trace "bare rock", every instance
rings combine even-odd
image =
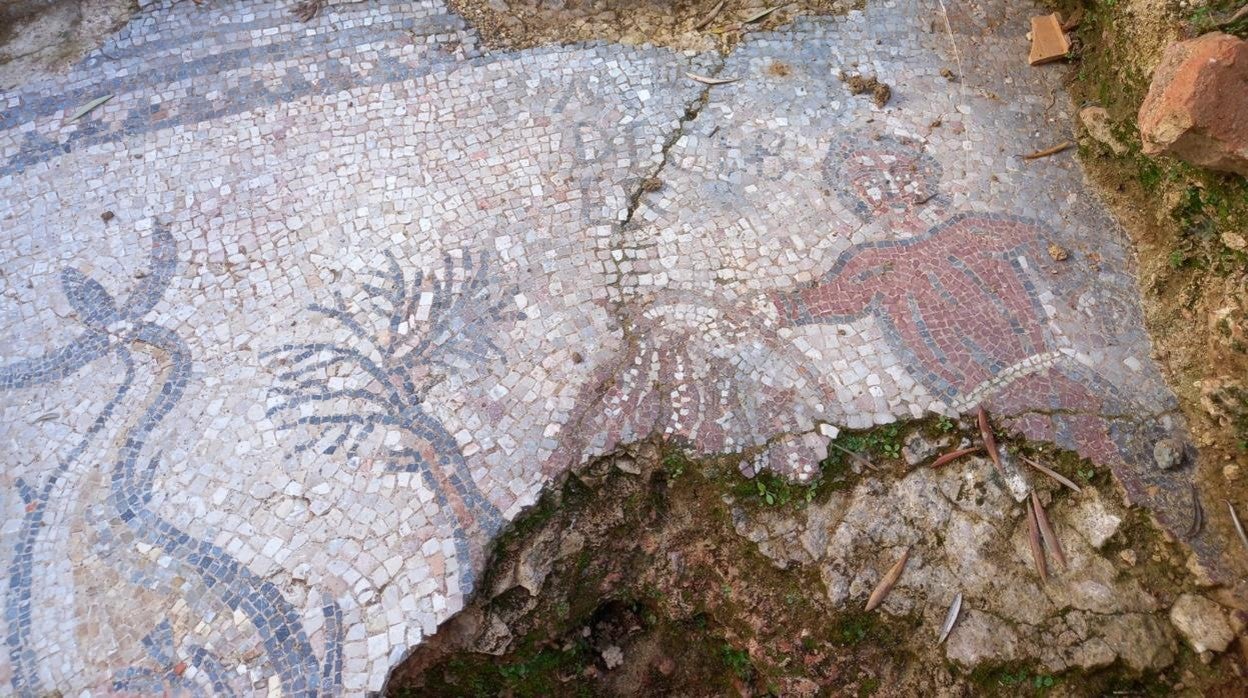
[[[1137,671],[1158,671],[1171,665],[1177,657],[1177,644],[1170,628],[1166,627],[1164,620],[1149,614],[1124,614],[1104,617],[1099,622],[1097,633],[1106,643],[1128,666]]]
[[[1169,470],[1174,468],[1181,464],[1183,457],[1183,450],[1181,445],[1173,439],[1162,439],[1155,443],[1153,451],[1154,459],[1158,468],[1165,470]]]
[[[641,474],[642,470],[636,460],[627,455],[623,455],[616,457],[613,461],[613,465],[622,472],[633,475],[637,475]]]
[[[945,437],[935,440],[930,439],[920,431],[915,431],[906,437],[902,450],[902,455],[906,463],[912,467],[922,462],[935,457],[943,450],[950,446],[951,438]]]
[[[1079,114],[1080,119],[1088,133],[1093,139],[1108,147],[1117,155],[1124,155],[1127,151],[1127,147],[1114,134],[1111,127],[1111,121],[1107,110],[1102,107],[1093,106],[1082,109]]]
[[[1079,501],[1071,513],[1071,527],[1080,533],[1094,549],[1099,550],[1118,531],[1123,519],[1111,512],[1105,505],[1098,491],[1089,489]]]
[[[965,612],[958,625],[947,641],[947,658],[966,667],[973,667],[985,662],[1015,661],[1020,658],[1019,649],[1020,640],[1017,632],[1007,623],[989,614],[974,610]]]
[[[1163,618],[1143,613],[1128,613],[1112,615],[1072,611],[1048,621],[1038,630],[1041,637],[1036,644],[1042,664],[1052,671],[1063,671],[1073,668],[1090,670],[1108,666],[1117,660],[1137,672],[1158,671],[1171,665],[1177,657],[1177,643],[1173,631]]]
[[[624,660],[624,655],[622,649],[616,645],[611,645],[601,652],[605,666],[609,671],[622,665]]]
[[[1175,43],[1167,48],[1154,74],[1148,94],[1139,111],[1139,125],[1145,154],[1170,154],[1194,165],[1248,176],[1248,105],[1248,42],[1214,31],[1194,39]]]
[[[731,507],[736,533],[758,544],[758,550],[776,566],[811,565],[817,569],[829,602],[838,607],[859,607],[903,547],[912,549],[909,565],[880,609],[884,615],[922,614],[934,629],[940,625],[948,606],[930,602],[963,593],[963,615],[945,644],[948,659],[967,667],[987,662],[1033,661],[1051,671],[1104,667],[1119,661],[1143,671],[1169,665],[1177,655],[1177,634],[1164,617],[1165,610],[1138,582],[1098,550],[1121,527],[1121,518],[1094,490],[1051,507],[1054,527],[1069,560],[1069,570],[1054,569],[1047,583],[1041,583],[1032,569],[1025,523],[1008,485],[995,476],[995,468],[985,457],[969,456],[954,469],[914,468],[897,479],[866,476],[852,489],[799,509]]]
[[[1206,413],[1224,427],[1228,427],[1248,417],[1248,384],[1240,380],[1227,377],[1220,377],[1202,380],[1196,384],[1200,391],[1200,402]]]
[[[1175,601],[1170,612],[1170,620],[1197,653],[1209,650],[1223,652],[1235,636],[1221,607],[1209,599],[1191,594],[1184,594]]]

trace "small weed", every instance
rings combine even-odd
[[[842,616],[836,624],[836,636],[841,644],[850,646],[859,644],[868,638],[874,626],[876,618],[871,614],[863,612],[850,612]]]
[[[1145,190],[1151,193],[1155,192],[1163,181],[1163,175],[1162,171],[1155,162],[1149,159],[1140,157],[1139,162],[1140,162],[1138,179]]]
[[[1002,695],[1045,695],[1060,681],[1054,676],[1035,672],[1031,667],[1025,665],[1012,664],[1003,666],[980,666],[971,673],[971,680],[984,687],[995,686],[1012,689]]]
[[[944,433],[950,433],[956,429],[956,424],[951,418],[944,416],[940,416],[937,422],[937,429]]]
[[[835,443],[846,450],[856,453],[870,453],[878,456],[890,458],[900,458],[902,448],[903,426],[899,423],[891,423],[860,433],[844,433],[837,438]],[[829,452],[831,458],[834,451],[840,449],[833,449]],[[837,460],[845,455],[841,453],[837,456]]]
[[[724,642],[720,652],[721,659],[725,667],[729,669],[744,681],[749,681],[752,677],[753,671],[748,652],[744,650],[737,649]]]
[[[826,482],[823,472],[806,485],[792,483],[765,470],[759,473],[751,480],[745,480],[733,490],[740,497],[755,497],[761,503],[768,506],[784,506],[794,502],[809,504],[815,500]]]
[[[862,680],[857,695],[861,698],[865,698],[872,695],[878,691],[881,685],[881,679],[874,677],[869,677]]]
[[[663,457],[662,462],[665,470],[671,479],[675,479],[685,472],[686,467],[689,465],[689,461],[683,452],[677,450],[668,451]]]
[[[1212,13],[1212,8],[1207,5],[1199,8],[1189,16],[1189,21],[1198,34],[1203,34],[1213,29],[1217,22]]]
[[[756,478],[755,482],[759,497],[769,506],[776,504],[778,500],[776,494],[770,491],[761,478]]]

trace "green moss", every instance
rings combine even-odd
[[[876,622],[879,614],[863,612],[848,612],[840,615],[834,624],[835,630],[834,636],[839,644],[847,646],[857,645],[867,640],[876,629]]]
[[[744,681],[750,681],[754,674],[754,669],[747,651],[735,648],[730,644],[726,642],[720,648],[719,655],[724,667]]]
[[[860,685],[857,695],[861,698],[865,698],[874,694],[878,691],[882,684],[881,679],[874,677],[869,677],[860,681]]]
[[[691,461],[684,451],[670,446],[664,453],[662,459],[663,466],[669,477],[676,478],[683,474],[687,468],[691,465]]]
[[[981,694],[996,696],[1042,696],[1047,695],[1063,682],[1061,678],[1039,670],[1033,665],[1021,662],[998,664],[984,664],[974,669],[969,675],[970,682],[980,689]]]
[[[431,674],[425,687],[418,688],[398,688],[393,695],[399,696],[424,696],[428,695],[490,697],[509,694],[522,698],[536,698],[553,695],[592,695],[585,685],[566,684],[559,679],[578,675],[590,661],[587,644],[577,643],[565,650],[557,648],[525,646],[508,661],[498,662],[493,656],[477,654],[465,654],[452,657],[441,667],[441,671]]]

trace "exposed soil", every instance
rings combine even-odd
[[[865,77],[856,73],[849,74],[841,72],[840,79],[853,95],[869,95],[877,108],[883,108],[891,97],[891,87],[887,84],[880,81],[875,76]]]
[[[840,14],[863,5],[864,0],[799,0],[789,3],[747,0],[567,0],[448,0],[448,5],[468,20],[481,34],[487,45],[500,48],[519,49],[543,44],[601,40],[619,43],[664,45],[679,49],[727,51],[746,31],[775,28],[803,14]],[[772,8],[780,8],[767,14],[761,14]]]
[[[843,607],[832,603],[817,565],[784,560],[742,535],[743,520],[798,521],[830,498],[847,496],[863,478],[837,450],[830,451],[818,480],[804,487],[764,476],[752,481],[735,472],[740,457],[697,462],[652,442],[595,462],[553,487],[499,539],[475,597],[393,672],[386,691],[391,696],[880,695],[1104,695],[1123,690],[1133,695],[1169,695],[1185,689],[1205,695],[1235,695],[1236,653],[1213,657],[1208,667],[1184,647],[1175,662],[1162,671],[1135,672],[1118,663],[1097,670],[1054,673],[1024,662],[982,664],[972,669],[950,662],[935,642],[929,614],[861,612],[865,591]],[[1183,584],[1182,551],[1156,534],[1142,513],[1123,528],[1111,555],[1140,561],[1122,565],[1123,572],[1154,594],[1171,594]],[[910,433],[938,428],[935,421],[886,428],[842,438],[840,444],[863,449],[883,472],[906,472],[898,452]],[[1117,490],[1107,470],[1081,481],[1110,495]],[[1061,467],[1075,477],[1088,465],[1067,453]],[[843,561],[846,566],[883,564],[872,559]]]
[[[123,26],[138,8],[137,0],[10,0],[0,4],[0,90],[10,90],[20,85],[31,75],[66,68],[88,51],[98,46],[105,37]]]
[[[1079,152],[1086,171],[1135,243],[1146,325],[1155,346],[1154,355],[1178,397],[1201,454],[1200,475],[1202,489],[1233,502],[1241,513],[1248,512],[1248,347],[1248,253],[1243,244],[1248,232],[1248,178],[1199,170],[1172,159],[1143,156],[1136,119],[1157,63],[1168,43],[1208,32],[1242,5],[1242,0],[1213,0],[1207,3],[1180,3],[1163,0],[1121,0],[1117,3],[1064,0],[1055,4],[1066,18],[1082,13],[1068,84],[1076,109],[1098,105],[1109,112],[1109,129],[1121,152],[1093,138],[1082,125]],[[1235,549],[1236,535],[1224,509],[1207,522]],[[1248,36],[1248,19],[1220,30]]]

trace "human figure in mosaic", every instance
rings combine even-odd
[[[938,192],[940,166],[913,142],[886,138],[873,140],[857,137],[833,145],[824,163],[824,178],[843,204],[859,217],[869,240],[846,249],[820,279],[795,290],[770,296],[783,325],[841,324],[872,315],[912,375],[952,412],[966,412],[983,403],[1008,420],[1008,426],[1034,439],[1054,441],[1098,463],[1115,464],[1140,458],[1123,452],[1127,437],[1100,415],[1130,413],[1130,407],[1116,389],[1061,351],[1068,345],[1044,308],[1034,277],[1051,233],[1040,223],[1008,214],[946,213],[947,199]],[[1134,476],[1123,479],[1132,498],[1148,496],[1145,484]],[[1040,414],[1060,405],[1063,414]]]

